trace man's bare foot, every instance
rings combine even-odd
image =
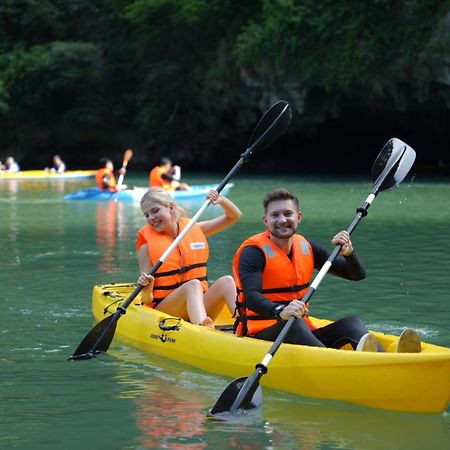
[[[201,323],[200,325],[205,326],[211,328],[215,328],[213,321],[208,315]]]

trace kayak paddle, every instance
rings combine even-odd
[[[122,168],[122,169],[126,169],[128,163],[132,157],[133,156],[133,152],[131,149],[127,149],[124,153]],[[118,198],[118,193],[120,190],[123,183],[124,177],[124,173],[120,173],[117,185],[117,193],[115,196],[114,201],[117,202]]]
[[[353,232],[360,220],[368,214],[368,209],[379,192],[393,189],[401,183],[413,165],[416,154],[412,148],[397,138],[391,138],[383,148],[374,163],[372,169],[372,176],[373,186],[371,191],[362,206],[358,209],[355,217],[347,230],[349,234]],[[227,386],[210,412],[212,415],[220,413],[235,414],[239,411],[253,408],[251,400],[259,387],[259,379],[268,372],[268,365],[285,338],[296,318],[295,316],[291,316],[286,323],[278,336],[261,362],[257,364],[254,373],[249,377],[242,377],[235,380]],[[335,248],[312,282],[302,300],[303,303],[307,304],[322,280],[330,268],[334,260],[343,246],[339,244]]]
[[[239,160],[218,186],[215,190],[220,193],[225,186],[242,165],[248,161],[254,152],[262,150],[270,145],[280,136],[286,131],[291,119],[291,109],[289,104],[284,101],[279,101],[272,106],[264,115],[258,123],[250,138],[247,149],[241,156]],[[126,313],[126,309],[140,292],[143,286],[138,285],[124,303],[118,306],[114,314],[97,323],[85,337],[73,354],[69,359],[77,360],[82,359],[91,359],[101,352],[106,352],[113,338],[118,321],[121,316]],[[154,275],[167,258],[193,226],[209,205],[211,201],[207,200],[190,220],[190,221],[147,274]]]

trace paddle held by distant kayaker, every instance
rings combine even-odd
[[[230,320],[235,308],[236,287],[231,275],[222,276],[209,286],[207,279],[207,263],[209,255],[208,243],[206,238],[223,230],[238,221],[241,215],[240,209],[231,201],[214,190],[210,191],[207,196],[211,203],[223,207],[224,214],[215,218],[195,223],[167,259],[157,271],[154,277],[147,274],[188,223],[189,219],[185,217],[179,217],[179,211],[169,192],[162,189],[151,189],[141,198],[141,209],[147,221],[146,225],[139,230],[137,240],[137,247],[139,266],[142,273],[137,282],[144,287],[142,291],[142,300],[144,304],[169,314],[189,320],[193,323],[213,327],[213,321],[225,303],[230,311]]]

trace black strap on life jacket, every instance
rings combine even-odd
[[[236,317],[233,327],[234,334],[239,326],[239,322],[243,324],[243,334],[244,336],[248,335],[248,329],[247,324],[249,320],[255,321],[262,320],[274,320],[281,321],[281,318],[268,317],[256,314],[257,315],[248,316],[246,313],[247,308],[245,302],[241,302],[236,299],[236,307],[240,315]],[[278,301],[274,303],[286,306],[293,300],[286,300],[284,301]]]
[[[280,288],[263,289],[261,292],[262,294],[283,293],[300,291],[304,289],[309,287],[309,283],[306,283],[302,285],[295,285],[290,287]]]
[[[164,277],[179,274],[183,274],[188,272],[191,270],[202,267],[206,267],[207,266],[206,262],[202,263],[198,263],[187,266],[184,266],[178,269],[177,269],[170,271],[162,272],[158,272],[153,276],[156,278]]]
[[[246,311],[247,309],[245,301],[241,303],[238,299],[240,294],[244,293],[242,289],[237,288],[236,307],[239,313],[239,315],[236,319],[234,323],[233,328],[234,333],[236,333],[239,323],[243,323],[244,336],[248,334],[248,329],[247,324],[248,320],[271,320],[276,318],[270,318],[258,315],[247,316]],[[305,284],[286,287],[279,287],[267,289],[262,289],[261,292],[263,294],[272,294],[279,293],[296,292],[300,291],[309,287],[309,283],[305,283]],[[274,303],[286,306],[293,300],[287,300],[285,301],[278,301],[274,302]],[[280,321],[281,319],[275,319]]]

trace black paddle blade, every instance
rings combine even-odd
[[[112,315],[107,317],[95,325],[82,341],[74,353],[69,359],[71,360],[90,359],[96,356],[98,353],[107,351],[113,339],[117,323],[114,315]],[[97,341],[101,338],[100,342]]]
[[[227,386],[227,387],[223,392],[210,412],[213,415],[222,413],[229,412],[241,389],[248,377],[242,377],[235,380]],[[256,390],[250,400],[244,400],[241,404],[238,410],[247,410],[257,408],[261,405],[262,401],[262,391],[260,386],[258,385]]]
[[[255,151],[263,150],[269,146],[279,137],[285,132],[291,121],[292,114],[290,105],[285,101],[279,101],[270,108],[259,121],[250,138],[247,148],[247,152],[251,153]]]
[[[398,186],[406,176],[410,170],[415,160],[416,154],[412,148],[398,138],[393,138],[388,141],[379,154],[372,167],[372,180],[374,184],[381,183],[378,187],[378,191],[385,191],[390,190]]]

